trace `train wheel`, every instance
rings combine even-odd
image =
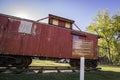
[[[73,67],[75,67],[79,68],[80,64],[80,61],[75,59],[71,59],[70,61],[70,65]]]
[[[27,66],[29,66],[32,62],[32,58],[30,57],[26,57],[27,61],[26,67]]]
[[[24,66],[26,63],[26,58],[22,57],[16,57],[16,61],[12,64],[13,66],[17,67],[21,68],[19,67],[24,67]]]
[[[97,60],[91,60],[87,59],[85,62],[85,67],[88,68],[96,68],[97,66]]]
[[[9,65],[7,63],[6,65],[5,58],[1,56],[0,57],[0,65],[1,67]]]
[[[85,61],[85,67],[86,69],[95,68],[97,67],[97,60],[93,60],[87,59]],[[80,66],[80,60],[72,59],[70,60],[70,64],[72,67],[76,67],[79,68]]]
[[[16,62],[13,64],[12,65],[18,68],[21,68],[29,66],[29,63],[30,65],[32,61],[31,57],[16,57]]]
[[[85,60],[85,68],[88,69],[90,68],[91,64],[92,63],[88,60]]]
[[[9,56],[0,56],[0,67],[6,67],[11,66],[11,65],[15,60],[13,57]]]
[[[16,73],[20,73],[24,71],[24,69],[28,67],[29,65],[30,63],[31,65],[32,59],[29,57],[17,57],[16,60],[16,62],[12,65],[15,66],[17,70],[13,72]]]
[[[93,60],[91,61],[92,65],[92,68],[96,68],[98,64],[97,61],[98,60]]]

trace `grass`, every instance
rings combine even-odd
[[[116,72],[108,71],[101,71],[99,72],[93,72],[87,73],[89,72],[85,73],[85,80],[120,80],[120,72]]]
[[[25,73],[19,74],[2,74],[1,72],[0,76],[0,80],[79,80],[79,73],[77,72],[73,73],[52,73],[36,74],[29,74]],[[85,72],[85,80],[120,80],[120,67],[116,66],[104,65],[100,65],[97,67],[101,67],[102,69],[101,71],[93,72]],[[41,62],[37,61],[35,61],[30,65],[33,66],[37,64],[38,65],[43,65],[43,64],[47,66],[59,66],[57,65],[63,66],[67,66],[65,65],[70,66],[67,64],[61,64],[55,63],[52,61],[47,61],[43,62],[39,61]]]
[[[1,79],[6,80],[78,80],[79,79],[79,75],[76,73],[62,73],[58,74],[60,73],[56,73],[48,74],[50,73],[46,73],[44,74],[6,74],[8,75],[4,74],[0,74],[0,78],[1,76],[0,80],[3,80]]]
[[[39,61],[41,60],[33,60],[32,64],[29,66],[71,66],[69,64],[63,63],[57,63],[54,61],[43,60]]]
[[[100,65],[97,67],[101,67],[103,71],[111,71],[116,72],[120,72],[120,66],[107,65]]]
[[[37,74],[28,74],[22,73],[24,74],[0,74],[0,80],[79,80],[79,73],[51,73]],[[102,71],[98,72],[85,72],[85,80],[120,80],[120,72],[105,71]]]

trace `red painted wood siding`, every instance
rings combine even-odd
[[[11,22],[7,22],[5,23],[9,24],[6,29],[4,35],[4,40],[2,42],[3,45],[2,46],[4,49],[0,52],[4,52],[4,54],[23,55],[38,56],[55,57],[65,57],[63,58],[71,57],[72,51],[72,38],[71,31],[69,30],[48,25],[39,23],[36,23],[37,28],[36,29],[36,35],[30,34],[22,34],[18,32],[19,27],[20,23],[20,20],[14,20]]]

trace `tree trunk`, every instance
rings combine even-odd
[[[108,51],[108,56],[109,62],[107,63],[112,64],[111,52],[110,49],[111,51],[110,47],[110,43],[111,42],[107,41]]]

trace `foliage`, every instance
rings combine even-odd
[[[115,52],[116,53],[118,54],[115,55],[116,57],[114,60],[115,63],[119,65],[120,63],[120,15],[118,14],[117,14],[113,16],[113,25],[116,29],[116,33],[114,35],[114,41],[113,41],[115,49],[114,48]]]
[[[110,17],[109,12],[107,10],[103,10],[105,11],[99,12],[98,11],[97,15],[93,21],[94,22],[90,24],[87,28],[88,31],[96,34],[102,36],[101,40],[100,38],[99,41],[99,45],[102,49],[106,49],[106,51],[107,52],[103,53],[105,51],[100,51],[101,54],[99,55],[103,56],[107,56],[109,60],[109,63],[114,63],[116,60],[117,58],[118,60],[117,56],[119,56],[120,58],[120,53],[119,51],[120,45],[117,44],[120,44],[120,16],[118,14],[114,15],[112,16],[114,17]],[[119,62],[120,62],[119,60],[116,62],[119,64],[120,64]]]

